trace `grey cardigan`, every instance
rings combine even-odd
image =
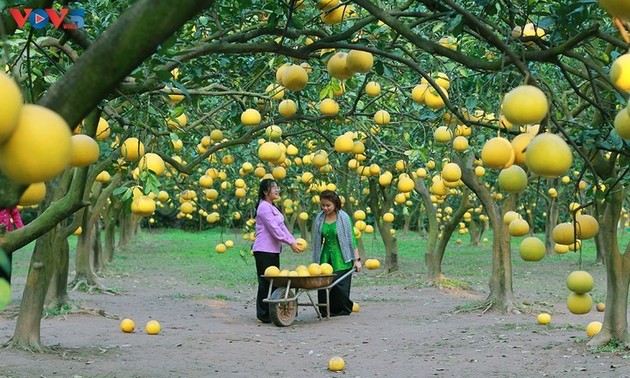
[[[352,235],[353,227],[350,217],[344,210],[339,209],[337,215],[337,220],[336,224],[337,234],[343,258],[346,263],[354,259],[354,247]],[[313,237],[313,253],[312,258],[314,263],[319,263],[323,244],[322,229],[325,217],[325,214],[322,210],[316,217],[313,224],[313,229],[312,233]]]

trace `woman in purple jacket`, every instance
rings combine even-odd
[[[256,309],[257,317],[262,323],[270,323],[269,304],[262,301],[267,297],[269,289],[269,282],[265,278],[261,277],[269,266],[280,266],[280,254],[283,243],[290,245],[293,251],[297,253],[302,252],[294,238],[287,228],[284,222],[284,217],[280,210],[272,203],[279,198],[279,188],[275,180],[271,179],[263,179],[260,183],[257,206],[255,212],[256,227],[255,240],[252,248],[254,253],[258,278],[257,308]]]

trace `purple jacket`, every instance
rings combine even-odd
[[[255,240],[252,248],[254,252],[260,252],[281,253],[281,243],[291,244],[296,240],[286,227],[283,214],[274,206],[268,202],[261,200],[256,212],[256,227]]]

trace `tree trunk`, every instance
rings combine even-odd
[[[613,339],[620,341],[626,348],[630,348],[630,337],[628,330],[627,314],[628,310],[628,292],[630,281],[630,245],[629,243],[623,255],[620,253],[617,235],[617,227],[620,217],[622,205],[624,198],[624,191],[619,190],[608,195],[606,201],[603,219],[601,219],[599,233],[602,234],[602,239],[605,246],[603,250],[607,274],[607,284],[606,307],[602,330],[586,345],[593,346],[599,346],[607,344]]]
[[[111,213],[112,209],[108,209],[108,211],[105,217],[105,229],[104,252],[103,250],[104,260],[108,263],[112,263],[115,251],[115,241],[116,227],[115,218]]]
[[[124,210],[121,210],[119,214],[119,247],[123,247],[127,245],[131,239],[132,230],[133,224],[132,226],[131,214],[127,214]]]
[[[54,241],[55,245],[51,251],[56,251],[56,261],[47,293],[45,299],[44,305],[47,310],[52,310],[61,308],[69,303],[69,297],[67,289],[68,284],[69,264],[69,245],[68,238],[59,233],[58,237]]]
[[[98,279],[94,271],[94,255],[92,251],[94,232],[93,233],[94,227],[86,228],[77,238],[76,254],[75,275],[71,285],[84,284],[91,286],[98,286]]]
[[[484,230],[482,226],[481,228],[476,220],[471,219],[468,226],[470,237],[470,242],[471,246],[479,246],[481,239]]]
[[[425,251],[425,263],[427,267],[427,281],[431,284],[437,284],[444,278],[441,269],[441,265],[442,257],[437,255],[436,248],[439,233],[437,218],[437,211],[431,199],[431,197],[423,179],[417,179],[415,182],[415,189],[417,193],[419,193],[426,212],[428,227],[428,232],[427,245]]]
[[[11,347],[30,350],[42,351],[40,334],[41,326],[41,319],[46,295],[53,271],[56,269],[55,265],[58,261],[55,247],[57,247],[55,240],[60,230],[60,226],[56,226],[45,234],[37,239],[31,259],[28,276],[22,297],[18,319],[13,337],[10,342]]]
[[[432,258],[437,261],[431,262],[437,265],[441,276],[443,276],[441,269],[441,266],[447,245],[451,238],[453,233],[462,219],[464,214],[470,209],[469,194],[469,190],[464,190],[462,196],[462,200],[460,205],[456,212],[452,214],[451,220],[445,224],[441,234],[443,235],[438,240],[437,248],[435,250],[435,254]],[[435,282],[439,284],[439,281]]]
[[[558,202],[556,198],[550,198],[547,209],[547,214],[545,228],[545,239],[546,255],[555,255],[555,243],[553,242],[552,235],[553,228],[558,224],[559,212]]]
[[[391,223],[383,222],[380,219],[382,215],[381,208],[389,208],[392,202],[392,199],[387,199],[379,207],[378,198],[379,191],[375,180],[370,180],[370,205],[375,221],[375,225],[379,231],[380,234],[383,241],[386,253],[385,264],[385,272],[390,273],[399,270],[398,259],[397,239],[391,234]]]
[[[98,273],[102,271],[104,267],[103,251],[101,239],[101,230],[100,223],[97,221],[94,225],[93,230],[94,230],[92,250],[93,258],[92,257],[93,264],[93,268],[94,272]]]
[[[510,241],[510,237],[507,225],[504,225],[502,219],[503,212],[513,209],[516,203],[516,195],[510,195],[505,199],[503,209],[501,209],[491,196],[490,191],[474,173],[472,166],[472,155],[468,155],[465,163],[458,155],[455,155],[454,160],[460,167],[462,171],[462,180],[468,188],[472,190],[477,196],[485,209],[494,233],[493,240],[492,267],[492,272],[489,283],[490,293],[487,299],[489,308],[494,307],[505,312],[517,312],[517,308],[512,285],[512,271]]]

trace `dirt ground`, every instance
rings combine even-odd
[[[579,326],[561,301],[547,304],[554,315],[551,326],[538,326],[534,314],[506,315],[495,312],[457,312],[456,307],[486,297],[484,292],[457,291],[415,286],[374,287],[353,285],[353,297],[361,306],[360,311],[349,316],[318,321],[313,307],[301,307],[295,323],[287,327],[259,323],[254,316],[254,287],[233,291],[218,287],[211,292],[174,275],[166,265],[161,272],[136,276],[110,276],[103,279],[105,286],[120,288],[120,295],[72,293],[73,299],[83,307],[101,309],[110,315],[136,319],[136,331],[128,335],[119,331],[117,319],[92,314],[75,314],[47,318],[42,321],[42,342],[53,349],[45,354],[0,349],[0,377],[203,377],[208,376],[253,377],[323,377],[328,376],[375,377],[630,377],[630,351],[596,352],[587,349],[582,323],[602,319],[602,314],[595,311],[581,318]],[[12,308],[0,315],[0,342],[5,343],[13,334],[16,318],[9,315],[16,312]],[[154,315],[163,327],[162,333],[154,337],[144,333],[143,325]],[[333,373],[327,370],[327,362],[331,356],[342,356],[347,363],[344,372]],[[21,294],[24,282],[18,278],[15,292]],[[530,293],[520,290],[519,297],[525,301]],[[353,282],[360,282],[362,276],[358,273]]]

